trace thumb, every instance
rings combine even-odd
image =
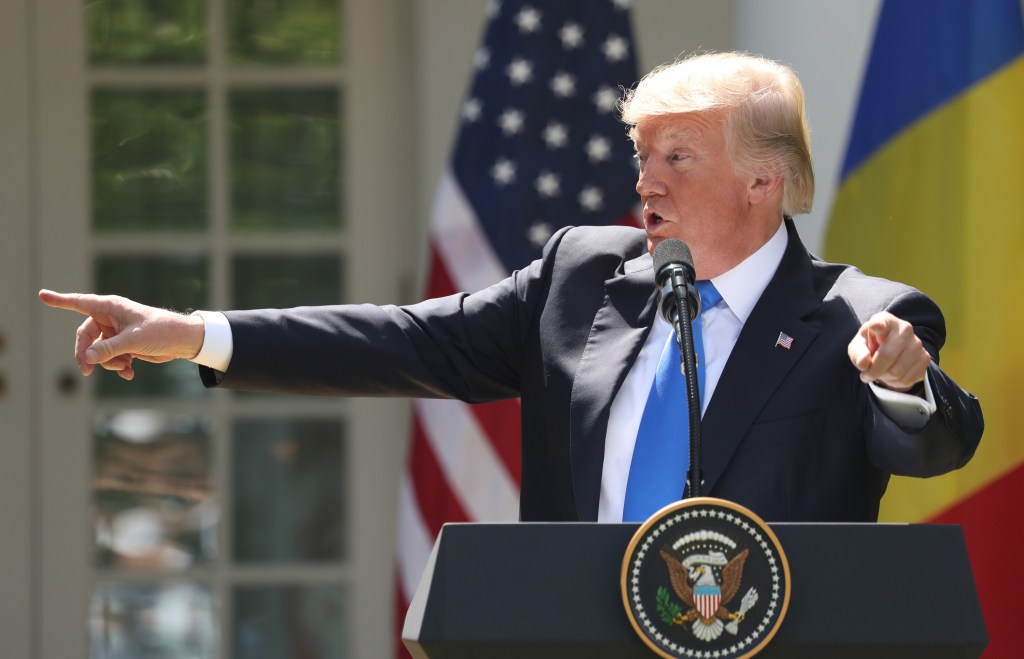
[[[107,362],[118,356],[130,353],[128,342],[124,334],[119,334],[109,338],[98,340],[86,350],[85,354],[87,362],[91,364],[98,364]]]
[[[870,367],[871,363],[872,352],[866,332],[861,332],[854,336],[848,346],[848,355],[851,361],[859,371],[863,371]]]

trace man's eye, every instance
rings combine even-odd
[[[680,153],[675,153],[671,155],[671,160],[676,162],[684,160],[690,157],[686,154]]]

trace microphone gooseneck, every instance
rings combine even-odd
[[[689,471],[687,489],[681,494],[682,498],[701,496],[702,471],[702,448],[700,424],[700,400],[692,324],[700,312],[700,297],[694,285],[695,273],[691,251],[685,243],[676,239],[667,239],[658,244],[653,253],[656,286],[660,292],[659,312],[666,321],[673,325],[681,356],[681,370],[685,378],[689,431]],[[691,322],[679,322],[685,318]]]

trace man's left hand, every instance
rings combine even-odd
[[[879,312],[864,323],[848,346],[848,354],[853,364],[860,372],[862,382],[872,382],[896,391],[907,392],[923,381],[931,358],[914,332],[911,324],[887,312]]]

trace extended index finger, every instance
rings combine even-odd
[[[98,313],[106,313],[109,307],[108,302],[103,297],[91,294],[81,294],[75,293],[65,294],[43,289],[39,291],[38,297],[41,301],[49,306],[78,312],[87,315],[92,315]]]

